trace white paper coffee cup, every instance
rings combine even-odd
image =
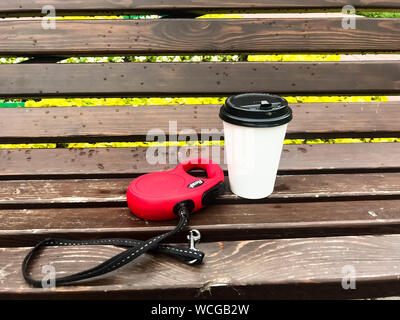
[[[232,192],[241,197],[251,199],[259,199],[269,196],[273,191],[284,139],[288,122],[292,119],[292,112],[286,100],[278,96],[259,93],[249,93],[229,97],[221,108],[220,116],[223,121],[225,141],[225,159],[227,163],[230,187]]]

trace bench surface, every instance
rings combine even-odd
[[[198,247],[207,254],[203,265],[189,266],[165,256],[146,255],[106,277],[54,289],[35,289],[26,284],[21,275],[21,261],[30,248],[44,238],[95,239],[109,237],[128,237],[146,239],[172,228],[175,222],[149,223],[138,219],[128,211],[125,194],[129,182],[140,174],[174,168],[167,159],[180,155],[193,156],[210,154],[220,159],[228,182],[223,145],[213,150],[206,145],[165,149],[167,164],[148,164],[145,153],[155,151],[156,147],[82,148],[63,148],[61,144],[71,142],[144,142],[149,129],[156,128],[168,132],[167,139],[173,139],[189,127],[200,135],[203,130],[217,129],[211,139],[222,140],[222,122],[218,118],[219,105],[161,105],[157,106],[120,106],[52,108],[9,108],[0,110],[0,144],[57,143],[58,149],[0,149],[0,298],[237,298],[358,298],[400,295],[400,143],[284,144],[274,193],[269,198],[253,201],[240,198],[227,190],[213,205],[191,216],[191,227],[201,230],[202,240]],[[357,18],[357,29],[343,30],[340,18],[303,18],[192,19],[195,14],[236,11],[251,12],[274,9],[340,8],[348,3],[360,8],[399,8],[398,1],[250,1],[168,1],[136,1],[123,6],[120,2],[95,0],[52,1],[59,13],[68,15],[134,13],[164,14],[167,18],[150,20],[57,20],[56,30],[43,30],[40,20],[42,1],[4,1],[0,2],[0,16],[11,18],[0,20],[0,56],[19,56],[36,57],[30,63],[0,64],[0,98],[226,96],[234,93],[258,91],[292,95],[396,94],[400,92],[400,61],[299,62],[106,63],[62,64],[45,61],[73,56],[218,53],[309,52],[400,51],[400,19]],[[294,139],[351,138],[398,138],[400,110],[398,102],[369,102],[365,103],[291,103],[294,115],[285,138]],[[36,278],[41,278],[41,267],[51,260],[59,275],[72,273],[94,266],[123,249],[109,246],[47,248],[33,264],[31,271]],[[350,269],[356,272],[356,290],[346,290],[341,286]],[[170,241],[184,244],[186,235],[180,233]],[[23,16],[32,17],[25,20],[12,19]]]

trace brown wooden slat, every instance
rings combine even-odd
[[[145,140],[149,130],[157,128],[172,138],[187,129],[191,129],[198,133],[198,140],[206,140],[200,136],[201,131],[215,132],[209,135],[215,139],[223,139],[222,128],[222,122],[218,116],[220,105],[190,105],[188,106],[145,106],[135,107],[127,106],[105,107],[51,108],[10,108],[1,110],[0,127],[0,143],[68,142],[92,142]],[[394,137],[400,135],[400,128],[397,123],[400,116],[400,106],[398,102],[372,103],[325,103],[291,104],[295,119],[288,125],[287,138],[291,138],[384,137]]]
[[[176,10],[211,10],[248,9],[253,10],[257,9],[286,8],[341,8],[346,5],[352,5],[358,8],[398,8],[400,4],[396,1],[374,0],[300,0],[294,0],[282,2],[278,0],[255,0],[243,2],[238,0],[214,1],[201,0],[203,1],[183,0],[166,1],[157,0],[147,1],[149,0],[126,1],[88,0],[71,0],[67,1],[61,0],[54,0],[50,3],[58,10],[59,14],[64,13],[83,12],[120,11],[124,12],[133,10],[141,12],[178,11]],[[14,0],[2,0],[0,4],[0,13],[5,14],[16,14],[29,13],[33,15],[39,15],[43,6],[49,4],[44,0],[20,0],[17,2]]]
[[[35,108],[25,109],[13,108],[2,110],[3,121],[0,118],[0,142],[6,143],[36,141],[44,142],[69,140],[82,141],[92,140],[97,141],[124,139],[143,139],[154,126],[167,134],[178,134],[183,130],[189,128],[201,133],[202,128],[208,130],[215,129],[222,131],[222,122],[218,116],[220,105],[197,105],[195,106],[148,106],[132,107],[128,106],[108,107],[60,108]],[[289,124],[287,138],[322,137],[388,136],[393,137],[400,133],[397,120],[400,116],[399,102],[375,103],[325,103],[291,104],[294,114],[294,120]],[[169,121],[176,121],[177,126],[175,130],[173,122],[170,126]],[[222,138],[220,133],[215,138]]]
[[[201,231],[203,241],[244,240],[248,239],[322,237],[341,235],[374,234],[400,233],[400,200],[366,200],[362,201],[342,201],[286,203],[242,204],[213,205],[191,216],[191,227]],[[50,237],[73,239],[92,239],[116,237],[132,237],[142,239],[147,239],[169,230],[175,226],[176,221],[160,222],[149,222],[141,220],[132,215],[127,207],[102,207],[94,208],[9,209],[1,209],[0,214],[0,246],[29,246]],[[186,242],[186,235],[182,233],[169,241]]]
[[[224,170],[226,169],[223,153],[223,147],[216,146],[212,148],[208,147],[178,147],[169,149],[161,147],[142,148],[144,147],[130,148],[56,149],[0,149],[0,171],[2,179],[7,179],[33,177],[38,178],[45,176],[56,176],[60,178],[72,176],[78,177],[107,176],[113,175],[131,177],[148,172],[172,169],[178,162],[188,158],[197,156],[208,157],[219,163]],[[279,170],[286,173],[316,172],[322,173],[327,172],[356,171],[397,171],[400,167],[400,143],[357,143],[348,144],[284,145]],[[165,164],[150,164],[146,159],[146,153],[152,155],[157,154],[160,161],[166,160]]]
[[[97,64],[6,64],[0,66],[0,96],[8,97],[27,96],[90,96],[140,96],[215,95],[225,95],[249,92],[266,92],[282,94],[333,93],[343,94],[348,93],[393,93],[400,92],[399,78],[400,61],[362,61],[360,62],[279,62],[217,63],[119,63]]]
[[[21,262],[30,248],[4,248],[0,250],[1,283],[0,294],[2,298],[30,298],[34,297],[69,298],[75,297],[86,298],[134,298],[169,299],[174,298],[185,299],[206,297],[219,298],[255,299],[278,298],[355,298],[399,295],[400,291],[399,281],[400,235],[386,235],[384,236],[362,236],[272,240],[201,243],[198,247],[206,253],[205,264],[198,266],[189,266],[166,257],[161,258],[148,255],[99,280],[87,281],[72,287],[59,287],[55,289],[34,289],[25,283],[19,271]],[[97,247],[50,248],[41,254],[41,260],[34,263],[32,270],[34,277],[42,278],[41,265],[51,262],[58,272],[73,273],[95,265],[122,250],[103,246]],[[342,286],[343,277],[349,274],[349,265],[356,273],[356,290],[344,290]],[[59,259],[64,255],[69,255],[69,259]]]
[[[215,205],[193,216],[190,224],[202,231],[209,241],[218,240],[256,239],[267,237],[294,237],[376,233],[391,233],[399,231],[399,221],[400,200],[370,201],[353,201],[362,199],[389,199],[399,197],[398,184],[400,180],[398,172],[389,174],[315,175],[278,176],[275,191],[269,198],[260,200],[269,204],[239,204],[243,203],[254,203],[239,198],[228,192],[217,200]],[[150,237],[173,226],[173,222],[157,223],[148,224],[134,217],[126,207],[125,193],[131,179],[104,179],[106,180],[5,181],[0,183],[2,200],[0,206],[4,208],[14,205],[15,209],[3,209],[0,213],[0,246],[32,245],[37,241],[51,236],[71,238],[116,237],[135,235],[140,238]],[[60,206],[77,206],[77,208],[63,208],[33,209],[37,207],[55,207]],[[289,201],[305,201],[313,201],[309,203],[281,203]],[[103,207],[116,204],[122,208]],[[329,199],[330,202],[316,202]],[[336,201],[340,199],[352,201]],[[104,206],[93,209],[94,206]]]
[[[342,18],[315,18],[311,19],[297,18],[261,18],[259,19],[171,19],[153,20],[60,20],[56,22],[56,29],[47,30],[43,28],[41,19],[31,20],[0,21],[0,55],[78,55],[180,53],[251,52],[266,52],[289,51],[297,52],[328,51],[359,51],[363,50],[382,51],[391,51],[400,50],[400,20],[393,19],[356,18],[356,29],[343,29]]]
[[[117,205],[126,206],[126,191],[132,178],[121,178],[119,179],[79,179],[57,180],[10,180],[0,181],[0,207],[28,208],[37,207],[67,206],[69,205],[86,207],[91,206]],[[274,193],[270,197],[260,200],[259,202],[313,201],[345,199],[349,200],[387,198],[400,197],[399,183],[400,179],[400,173],[369,173],[365,174],[341,174],[293,175],[277,176]],[[216,200],[217,204],[250,202],[237,196],[230,192],[228,187],[226,193],[222,195]],[[251,203],[258,202],[252,199]]]

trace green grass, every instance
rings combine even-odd
[[[358,15],[360,15],[371,18],[400,18],[400,12],[357,12]]]

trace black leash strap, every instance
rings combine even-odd
[[[95,267],[67,276],[55,279],[56,285],[61,285],[70,284],[74,282],[99,276],[113,271],[125,265],[145,253],[149,251],[159,252],[168,254],[184,261],[190,264],[201,264],[204,257],[204,253],[192,247],[190,249],[159,244],[165,239],[183,230],[188,225],[189,215],[186,209],[179,212],[179,222],[175,229],[145,241],[130,239],[106,239],[82,241],[59,239],[47,239],[37,244],[27,255],[23,261],[22,266],[22,274],[25,280],[33,286],[39,288],[43,287],[42,281],[31,278],[28,273],[28,267],[31,260],[40,249],[47,246],[69,246],[92,245],[111,245],[127,247],[128,249],[118,254]]]

